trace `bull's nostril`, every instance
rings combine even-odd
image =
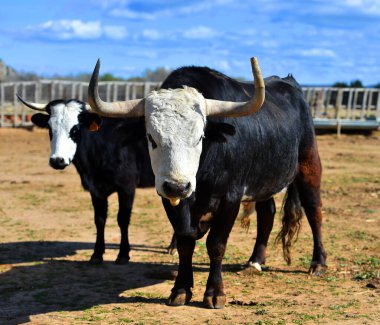
[[[190,188],[191,185],[190,182],[186,183],[174,183],[165,181],[163,184],[163,189],[166,195],[173,197],[184,197],[187,193]]]
[[[60,157],[56,157],[54,158],[50,158],[49,161],[50,166],[54,168],[55,169],[63,169],[68,165],[65,162],[64,158]]]

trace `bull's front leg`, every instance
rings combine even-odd
[[[226,297],[224,291],[224,287],[222,277],[222,260],[225,253],[227,241],[237,215],[239,210],[240,201],[233,203],[226,203],[222,204],[215,215],[215,218],[210,230],[206,243],[210,261],[210,270],[203,301],[206,307],[218,309],[224,308],[226,301]]]
[[[178,275],[177,275],[174,287],[172,288],[172,292],[169,298],[168,305],[173,306],[180,306],[185,304],[189,302],[192,297],[193,277],[192,258],[195,246],[195,239],[190,238],[186,237],[176,236],[177,240],[177,248],[179,256],[179,262]]]

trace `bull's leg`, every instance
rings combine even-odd
[[[226,302],[222,277],[222,260],[225,253],[227,241],[235,220],[238,214],[240,202],[223,202],[214,216],[214,220],[209,233],[206,243],[210,261],[210,270],[203,301],[207,308],[214,308],[218,309],[223,308]]]
[[[120,265],[128,263],[130,259],[129,254],[130,250],[130,246],[128,236],[128,230],[132,208],[134,197],[134,192],[130,193],[126,193],[123,191],[118,191],[119,209],[117,219],[121,234],[121,240],[120,244],[119,253],[115,263]]]
[[[91,257],[89,262],[92,264],[98,264],[102,263],[103,259],[103,255],[105,251],[104,232],[107,217],[107,213],[108,203],[107,199],[100,198],[91,193],[92,202],[94,209],[94,219],[97,231],[96,241],[94,251]]]
[[[193,279],[192,258],[194,250],[195,244],[195,239],[188,238],[186,237],[176,236],[177,240],[177,248],[179,256],[179,262],[178,275],[177,275],[174,287],[172,288],[172,292],[169,298],[168,305],[175,306],[179,306],[183,305],[187,303],[191,300],[192,294],[191,288],[193,287]]]
[[[300,162],[299,167],[299,174],[296,180],[297,187],[301,203],[303,207],[312,231],[314,244],[313,257],[309,271],[311,274],[320,275],[326,270],[326,254],[323,246],[321,229],[322,225],[322,214],[321,209],[322,205],[320,192],[321,174],[322,169],[316,145],[307,153],[305,160]]]
[[[248,262],[248,266],[252,266],[261,272],[261,265],[265,264],[266,252],[267,245],[268,241],[273,225],[276,209],[275,203],[273,198],[268,199],[268,200],[256,203],[257,219],[257,237],[253,252]]]

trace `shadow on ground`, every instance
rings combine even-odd
[[[122,297],[122,293],[127,290],[149,286],[169,280],[173,280],[173,275],[177,268],[175,264],[161,264],[146,262],[131,262],[123,267],[110,262],[105,262],[101,265],[92,266],[86,261],[70,261],[64,258],[75,255],[79,250],[92,249],[93,243],[73,242],[19,242],[0,244],[0,267],[7,271],[0,273],[0,324],[17,324],[29,321],[31,315],[60,311],[71,311],[84,310],[100,304],[125,303],[139,302],[139,297]],[[165,303],[166,299],[162,298],[153,298],[145,302],[156,303]],[[157,251],[160,247],[147,247],[139,246],[139,249]],[[9,264],[13,267],[8,270]]]

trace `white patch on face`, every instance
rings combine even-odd
[[[76,151],[77,145],[70,136],[70,132],[73,127],[79,123],[78,117],[81,111],[81,104],[74,101],[70,101],[67,105],[60,103],[56,105],[50,107],[51,111],[49,122],[48,122],[51,129],[52,136],[51,143],[51,154],[50,158],[63,158],[65,163],[69,165],[73,159]]]
[[[157,146],[153,148],[150,142],[149,149],[152,167],[155,177],[156,191],[161,195],[168,198],[164,191],[163,186],[164,182],[179,184],[190,184],[186,194],[180,198],[188,197],[195,191],[196,185],[196,174],[199,167],[199,162],[202,149],[202,139],[204,135],[204,129],[206,121],[205,110],[205,99],[195,88],[185,87],[180,89],[154,91],[147,96],[145,104],[145,114],[147,134],[151,136]]]

